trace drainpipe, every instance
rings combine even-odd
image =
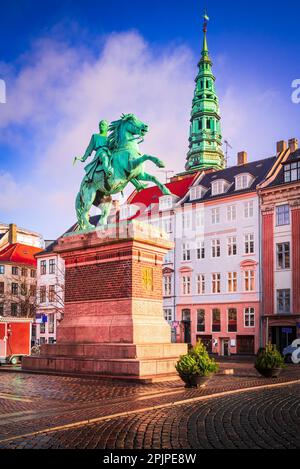
[[[259,287],[260,285],[259,292],[260,316],[260,320],[259,323],[260,327],[259,336],[260,347],[263,347],[263,317],[262,319],[263,311],[263,299],[262,288],[263,284],[262,263],[262,252],[263,248],[262,231],[262,223],[261,198],[260,193],[258,190],[259,212],[258,216],[259,240]]]
[[[174,260],[173,264],[174,268],[174,272],[173,276],[174,276],[173,282],[174,282],[173,296],[173,300],[174,316],[175,321],[177,321],[176,312],[176,249],[177,243],[176,230],[177,226],[176,219],[176,211],[174,208],[174,215],[173,220],[174,224],[173,228],[174,232]],[[177,342],[177,329],[179,328],[176,328],[176,334],[175,332],[176,340],[176,344]]]

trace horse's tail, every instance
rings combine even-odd
[[[77,219],[80,224],[80,220],[82,220],[82,216],[84,211],[84,202],[82,196],[82,186],[76,197],[75,205],[77,218]]]

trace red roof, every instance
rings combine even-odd
[[[31,266],[36,267],[36,260],[34,256],[38,252],[42,251],[42,249],[35,247],[17,243],[13,244],[10,244],[0,251],[0,262],[9,262],[18,264],[23,265],[27,265]]]
[[[134,191],[128,199],[128,203],[133,204],[142,204],[148,208],[151,204],[159,203],[159,198],[162,197],[162,192],[157,186],[153,186],[143,190],[140,192]],[[184,178],[167,184],[166,185],[172,194],[181,198],[185,195],[194,181],[198,174],[198,172],[192,176]]]

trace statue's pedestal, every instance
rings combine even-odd
[[[188,347],[184,344],[171,344],[171,328],[163,318],[162,299],[162,265],[164,254],[174,246],[163,234],[147,225],[132,221],[98,231],[81,234],[76,233],[60,238],[55,251],[64,258],[66,270],[65,279],[65,307],[64,318],[57,330],[57,344],[41,346],[41,356],[24,358],[21,366],[25,370],[46,371],[59,373],[88,374],[118,378],[153,380],[162,379],[176,374],[174,366],[180,355],[186,353]]]

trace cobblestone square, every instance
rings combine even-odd
[[[206,388],[186,390],[180,380],[147,385],[117,381],[0,371],[0,449],[34,448],[39,449],[214,449],[276,448],[300,449],[300,383],[299,366],[289,366],[278,379],[262,379],[254,369],[252,363],[221,363],[221,372],[213,378]],[[234,368],[234,375],[230,376],[223,374],[224,368]]]

